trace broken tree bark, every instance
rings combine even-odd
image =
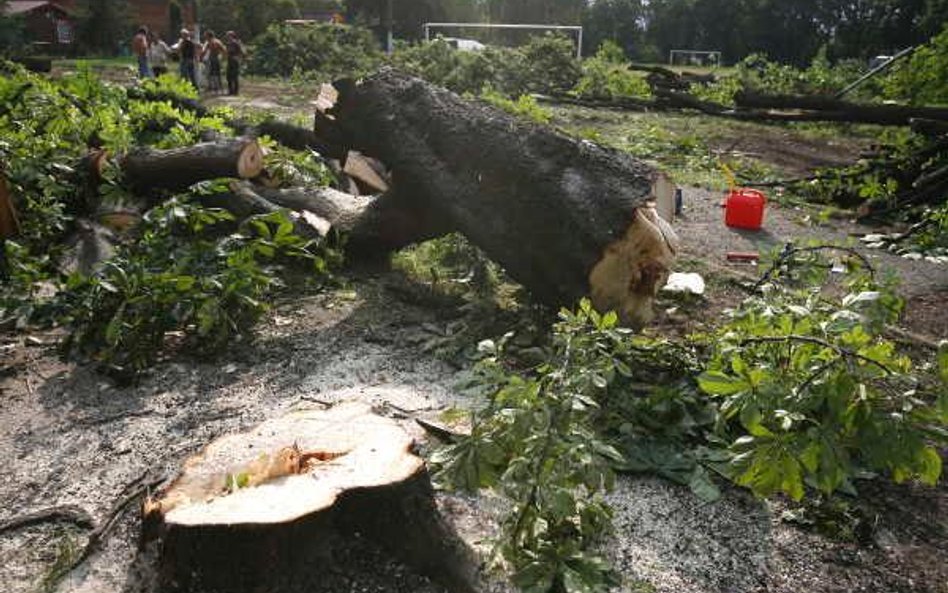
[[[409,200],[399,197],[394,189],[380,197],[357,196],[329,188],[304,189],[298,188],[282,190],[256,187],[255,191],[272,203],[291,209],[310,212],[328,221],[333,229],[346,235],[345,252],[356,259],[376,259],[402,247],[448,234],[456,229],[429,210],[419,209]]]
[[[339,573],[342,555],[337,548],[353,544],[353,539],[367,538],[420,572],[442,583],[450,590],[465,593],[479,590],[477,569],[471,552],[439,515],[423,460],[412,453],[413,440],[396,422],[372,414],[368,405],[346,404],[324,411],[305,411],[268,421],[247,433],[228,435],[215,440],[201,453],[187,460],[178,479],[144,505],[143,544],[157,542],[161,591],[273,591],[300,588],[323,591],[325,573]]]
[[[145,192],[160,190],[177,191],[182,190],[197,182],[210,179],[230,177],[246,179],[256,177],[263,169],[263,153],[257,141],[251,138],[238,138],[222,141],[201,143],[188,147],[166,150],[141,149],[131,152],[122,159],[121,167],[126,179],[133,188]]]
[[[464,100],[451,92],[394,71],[384,71],[357,84],[341,83],[335,123],[349,146],[379,159],[391,168],[394,191],[379,198],[376,207],[393,212],[423,213],[440,228],[462,232],[540,300],[551,304],[571,306],[582,296],[591,295],[597,308],[617,311],[626,322],[641,323],[647,320],[654,294],[665,280],[677,248],[673,232],[646,203],[652,198],[659,172],[628,154],[569,137],[549,128],[520,120],[484,103]]]

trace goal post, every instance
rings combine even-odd
[[[458,23],[436,22],[428,22],[423,24],[424,32],[424,38],[426,42],[431,41],[431,34],[433,29],[448,29],[452,28],[459,29],[467,28],[494,29],[543,30],[554,31],[572,32],[576,34],[576,52],[577,58],[582,58],[583,26],[529,24],[485,23]]]
[[[719,51],[673,49],[670,51],[669,60],[669,64],[673,66],[678,65],[684,65],[708,67],[717,67],[721,66],[721,52]]]

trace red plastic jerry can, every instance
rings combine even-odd
[[[736,188],[729,191],[725,199],[725,224],[730,227],[757,230],[762,227],[766,198],[765,194],[757,190],[746,188]]]

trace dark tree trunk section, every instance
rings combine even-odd
[[[346,235],[345,251],[349,256],[359,259],[379,259],[400,248],[451,233],[455,228],[429,210],[419,209],[409,200],[400,198],[394,189],[378,198],[352,195],[329,188],[309,189],[298,188],[281,190],[261,188],[254,188],[258,193],[272,203],[291,209],[311,212],[328,221],[334,229]]]
[[[185,462],[182,473],[169,487],[144,504],[143,546],[157,546],[159,590],[215,592],[296,591],[331,592],[339,591],[338,576],[356,570],[367,545],[444,585],[450,592],[473,593],[480,590],[478,565],[471,550],[462,542],[438,512],[424,462],[411,452],[412,440],[395,421],[373,415],[366,405],[348,404],[324,411],[298,412],[267,422],[249,432],[221,437]],[[224,488],[236,475],[245,475],[250,484],[231,492]]]
[[[166,150],[142,149],[128,153],[122,161],[121,166],[127,182],[137,191],[151,193],[157,190],[180,191],[199,181],[220,178],[254,178],[263,170],[263,154],[255,139],[240,138],[222,141],[203,143],[188,147]]]
[[[674,255],[670,230],[645,209],[659,175],[655,169],[627,154],[570,137],[549,128],[525,122],[484,103],[465,100],[448,91],[393,71],[384,71],[358,84],[341,84],[339,102],[334,110],[337,126],[348,145],[382,161],[392,170],[394,192],[380,197],[376,207],[392,212],[423,213],[442,229],[462,232],[542,301],[557,305],[573,305],[580,297],[591,294],[601,309],[615,309],[630,322],[642,321],[658,283],[663,281]],[[611,273],[593,273],[604,265]]]

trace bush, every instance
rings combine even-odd
[[[221,237],[217,230],[234,219],[229,213],[174,200],[146,214],[139,242],[123,249],[92,276],[71,278],[62,296],[72,331],[64,346],[68,353],[103,364],[116,375],[127,378],[154,364],[164,349],[169,332],[179,331],[183,347],[204,355],[223,351],[237,339],[248,338],[253,325],[268,308],[263,299],[281,285],[279,272],[286,264],[304,262],[319,275],[327,273],[327,259],[293,231],[293,224],[284,213],[253,217],[243,222],[237,232]]]
[[[253,40],[247,64],[247,72],[255,75],[288,77],[300,73],[314,73],[329,80],[346,76],[360,76],[372,71],[381,63],[382,55],[374,36],[368,29],[345,25],[323,24],[290,25],[281,23],[272,25],[262,34]]]
[[[787,248],[774,256],[769,273],[717,331],[677,341],[649,338],[618,327],[615,313],[599,314],[584,300],[575,312],[563,310],[542,364],[519,361],[511,334],[478,345],[484,358],[466,384],[489,398],[487,407],[472,414],[472,433],[432,457],[441,484],[469,490],[492,488],[510,498],[512,509],[503,522],[498,548],[516,571],[515,580],[525,591],[607,591],[615,582],[615,574],[595,553],[598,538],[609,528],[611,512],[600,496],[612,486],[614,471],[651,472],[689,487],[698,497],[709,501],[721,496],[714,475],[729,479],[761,496],[785,494],[797,500],[809,493],[823,500],[837,490],[855,494],[856,480],[879,474],[898,482],[914,479],[933,486],[943,471],[938,449],[948,442],[948,343],[942,347],[933,364],[916,365],[883,336],[885,325],[895,319],[903,305],[888,282],[878,282],[864,260],[843,247],[812,245]],[[822,253],[829,252],[849,270],[841,282]]]
[[[885,80],[886,95],[891,99],[902,100],[914,105],[948,104],[948,25],[945,30],[926,45],[918,48],[908,61],[896,66],[894,70]]]
[[[551,33],[547,33],[541,36],[533,36],[528,43],[519,50],[524,57],[525,79],[527,91],[551,94],[566,92],[575,86],[579,80],[581,72],[580,62],[575,53],[575,49],[571,40],[564,36]]]
[[[573,91],[580,96],[598,99],[614,99],[624,97],[633,97],[648,98],[652,94],[645,79],[640,75],[629,70],[626,64],[624,53],[616,44],[610,41],[605,41],[600,47],[595,56],[582,61],[582,75]]]
[[[479,51],[460,51],[453,48],[445,41],[438,39],[428,43],[398,48],[391,61],[398,68],[459,93],[479,94],[487,87],[510,97],[516,97],[528,92],[551,93],[564,92],[574,86],[579,78],[580,70],[571,41],[561,36],[549,34],[532,37],[529,43],[520,48],[487,47]]]

